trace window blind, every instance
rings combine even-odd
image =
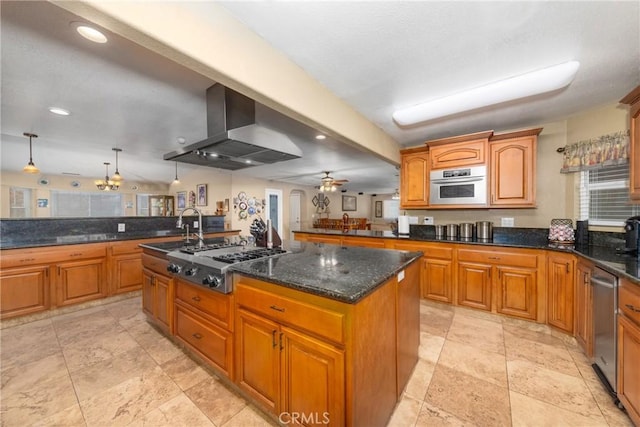
[[[596,169],[592,169],[581,172],[579,197],[580,201],[580,219],[588,219],[590,224],[608,226],[622,226],[628,217],[640,214],[640,207],[630,203],[629,194],[629,164],[623,164]]]
[[[53,217],[107,217],[122,216],[122,195],[117,193],[89,193],[56,191],[51,191],[51,212]]]

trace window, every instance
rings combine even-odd
[[[122,202],[122,195],[118,193],[107,192],[97,193],[88,193],[57,191],[51,191],[51,217],[114,217],[123,215]]]
[[[139,216],[149,216],[149,194],[137,194],[136,197],[136,215]]]
[[[590,224],[606,226],[623,226],[626,218],[636,215],[640,215],[640,206],[631,204],[629,197],[629,163],[588,170],[580,172],[580,218],[588,219]]]
[[[27,218],[31,217],[31,189],[27,188],[10,187],[10,209],[9,218]]]

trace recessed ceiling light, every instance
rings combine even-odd
[[[320,140],[322,140],[326,139],[326,136],[321,134],[319,134],[315,136],[315,139]]]
[[[70,111],[67,110],[59,107],[50,107],[49,110],[51,113],[59,115],[66,116],[70,115]]]
[[[76,30],[80,35],[89,40],[96,43],[107,43],[107,37],[101,32],[91,27],[84,24],[80,24],[76,26]]]
[[[252,161],[248,159],[246,160],[245,161],[246,164],[251,164],[252,162]]]
[[[183,137],[179,137],[178,136],[177,141],[180,144],[184,144],[186,141],[187,140]]]

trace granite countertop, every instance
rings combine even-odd
[[[269,258],[232,265],[229,270],[251,277],[347,303],[355,303],[413,262],[421,258],[423,253],[392,250],[352,247],[319,243],[289,242],[288,253]]]
[[[614,274],[628,278],[636,284],[640,284],[640,257],[621,253],[617,247],[596,245],[576,246],[569,244],[554,244],[548,242],[548,231],[544,229],[512,228],[503,228],[498,231],[494,228],[493,240],[483,240],[436,238],[434,232],[428,228],[422,227],[411,227],[411,235],[399,235],[391,231],[353,230],[346,232],[340,230],[318,229],[317,228],[298,231],[301,233],[394,239],[421,242],[444,242],[473,245],[555,250],[573,253],[584,257]]]
[[[177,229],[175,230],[145,231],[134,233],[106,233],[84,234],[52,237],[46,238],[41,237],[32,239],[27,238],[13,239],[3,237],[0,241],[0,249],[4,250],[13,249],[68,245],[107,242],[148,239],[149,238],[178,237],[183,234],[183,230]],[[215,231],[204,231],[205,235],[224,233],[238,233],[242,230],[219,230]]]

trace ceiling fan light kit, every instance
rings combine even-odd
[[[335,192],[338,186],[342,185],[343,182],[348,182],[348,180],[336,180],[331,177],[329,172],[325,170],[325,176],[321,178],[321,184],[319,187],[319,191],[324,192]]]
[[[392,114],[394,121],[401,126],[407,126],[459,113],[545,93],[567,87],[573,80],[580,65],[577,60],[563,63],[499,81],[462,92],[405,108],[397,110]]]
[[[26,132],[24,132],[23,135],[29,137],[29,142],[30,156],[28,164],[23,168],[23,172],[27,173],[34,174],[39,172],[39,170],[35,165],[32,159],[32,138],[37,138],[38,136],[37,134]]]

